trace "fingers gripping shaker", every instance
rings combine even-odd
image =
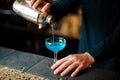
[[[13,4],[13,11],[20,16],[26,19],[27,20],[28,20],[36,24],[49,24],[53,22],[53,16],[47,13],[44,13],[39,10],[36,10],[29,6],[29,1],[31,0],[16,0]],[[52,0],[48,0],[47,2],[52,2]]]

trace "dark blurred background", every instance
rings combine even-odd
[[[53,57],[53,52],[49,51],[45,46],[44,42],[46,37],[52,36],[51,34],[51,30],[50,26],[46,26],[45,28],[39,30],[37,25],[26,20],[19,16],[14,13],[12,9],[12,5],[14,1],[15,0],[0,0],[0,46],[14,49],[22,51],[29,52],[35,54],[41,55],[49,57]],[[62,18],[62,20],[61,20],[56,23],[55,24],[55,36],[61,36],[67,39],[67,44],[65,48],[57,54],[59,55],[58,58],[59,58],[69,55],[67,54],[72,54],[77,52],[78,44],[78,42],[80,38],[80,26],[81,24],[79,23],[81,19],[78,17],[80,16],[79,12],[71,13]]]

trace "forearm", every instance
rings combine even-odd
[[[73,11],[80,6],[81,2],[81,0],[63,0],[65,1],[61,0],[57,0],[57,2],[52,3],[51,10],[50,8],[51,14],[56,18],[54,19],[58,20],[64,16],[65,15],[71,12],[72,11]]]
[[[104,60],[110,58],[119,54],[120,50],[120,41],[119,43],[120,39],[120,25],[118,25],[118,26],[114,32],[105,39],[98,44],[88,51],[96,60]]]

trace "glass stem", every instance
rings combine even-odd
[[[54,52],[54,63],[58,62],[57,61],[57,53],[59,52]]]

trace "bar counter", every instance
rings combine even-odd
[[[70,77],[70,75],[64,76],[66,77],[62,77],[59,75],[54,75],[52,70],[50,68],[51,64],[52,66],[53,60],[54,59],[47,57],[43,56],[34,54],[32,53],[20,51],[13,49],[2,47],[0,47],[0,65],[19,70],[35,75],[44,77],[49,79],[50,80],[120,80],[120,74],[115,72],[99,69],[93,68],[92,67],[83,71],[79,73],[79,75],[73,78]]]

